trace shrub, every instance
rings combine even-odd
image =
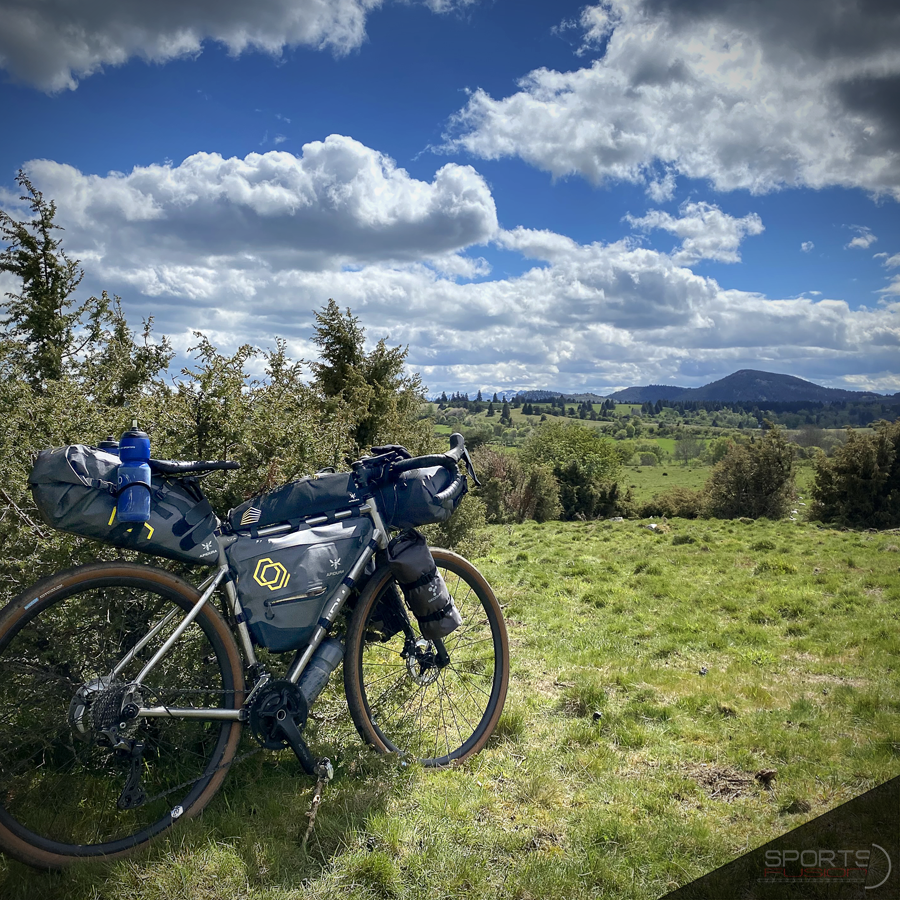
[[[557,481],[550,466],[545,464],[523,465],[517,457],[509,453],[504,453],[488,446],[482,446],[473,455],[473,461],[483,485],[478,494],[484,502],[487,521],[493,523],[521,522],[529,518],[541,522],[558,518],[561,511]]]
[[[681,487],[675,487],[657,494],[639,508],[638,515],[642,518],[654,516],[678,517],[692,519],[703,517],[705,498],[703,492]]]
[[[559,500],[562,510],[562,519],[592,519],[623,514],[630,502],[630,496],[620,496],[619,487],[616,482],[602,481],[590,477],[587,467],[575,460],[571,460],[567,464],[554,466],[553,472],[559,484]]]
[[[754,443],[732,446],[723,458],[713,469],[705,488],[707,513],[715,518],[729,519],[742,517],[779,519],[786,515],[794,498],[793,451],[780,430],[771,427]]]
[[[816,461],[816,475],[812,493],[814,504],[811,512],[813,517],[857,527],[891,528],[900,526],[900,418],[892,423],[882,422],[874,423],[875,434],[861,435],[849,431],[846,443],[835,450],[833,458],[829,460],[821,454]]]
[[[575,423],[553,422],[535,429],[525,442],[522,449],[522,460],[528,467],[549,466],[559,485],[559,498],[563,519],[588,518],[619,514],[624,498],[620,498],[615,479],[621,464],[620,456],[615,445],[592,428]]]
[[[616,447],[610,440],[598,434],[597,429],[571,422],[549,422],[534,430],[522,446],[522,459],[527,464],[550,464],[556,469],[574,461],[581,466],[586,477],[599,481],[610,481],[615,478],[621,463]]]

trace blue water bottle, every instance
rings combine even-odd
[[[116,518],[119,522],[144,523],[150,520],[150,496],[151,474],[149,465],[150,453],[150,440],[148,435],[137,427],[137,420],[133,420],[132,428],[121,436],[118,451],[121,462],[118,468],[118,494]]]

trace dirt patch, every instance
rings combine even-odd
[[[559,849],[562,845],[562,836],[550,830],[543,828],[538,828],[522,849],[526,852],[545,851]]]
[[[685,768],[685,773],[699,784],[711,798],[729,802],[751,793],[754,789],[755,780],[754,775],[728,767],[711,764],[701,764]]]

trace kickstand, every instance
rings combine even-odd
[[[309,809],[306,814],[309,821],[304,835],[301,842],[301,849],[305,851],[310,836],[313,830],[315,820],[325,787],[333,777],[333,768],[328,758],[323,758],[316,764],[316,772],[318,779],[311,800]]]

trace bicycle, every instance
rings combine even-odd
[[[310,708],[342,655],[347,704],[358,734],[377,751],[413,757],[429,768],[460,763],[483,748],[500,718],[509,680],[508,640],[500,606],[487,581],[470,562],[449,550],[432,550],[463,623],[445,640],[423,638],[416,618],[409,615],[386,555],[391,526],[386,524],[378,491],[408,473],[439,465],[453,476],[440,501],[458,502],[466,487],[460,460],[474,473],[461,435],[452,435],[449,453],[412,459],[395,447],[353,464],[354,479],[362,494],[351,514],[369,520],[371,538],[359,547],[338,589],[324,601],[306,642],[296,650],[280,678],[260,664],[226,549],[241,539],[271,540],[321,525],[322,516],[254,529],[251,538],[217,524],[214,572],[198,586],[158,567],[124,562],[94,563],[51,575],[17,596],[0,614],[0,849],[23,862],[41,868],[62,868],[83,859],[122,857],[180,821],[199,814],[214,797],[235,757],[245,727],[268,749],[292,748],[305,772],[326,781],[331,775],[330,761],[314,757],[302,736]],[[238,467],[233,461],[191,462],[153,460],[150,467],[163,484],[183,484],[200,503],[199,478],[214,470]],[[257,565],[257,583],[279,576],[276,559]]]

